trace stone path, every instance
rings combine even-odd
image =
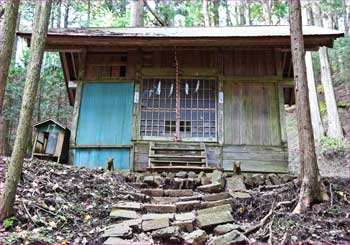
[[[104,244],[145,244],[164,243],[173,244],[177,243],[200,244],[221,244],[225,243],[238,244],[247,244],[249,239],[242,234],[243,231],[240,225],[235,223],[232,214],[232,205],[234,198],[230,193],[241,189],[245,189],[243,181],[238,176],[236,181],[227,181],[227,183],[235,183],[235,186],[227,184],[222,172],[215,170],[209,177],[202,173],[194,178],[188,178],[189,174],[179,173],[167,180],[168,176],[146,176],[141,179],[134,180],[133,186],[137,188],[137,192],[133,194],[138,197],[137,200],[132,202],[122,201],[115,204],[110,213],[111,223],[105,230],[101,237],[105,239]],[[250,197],[244,192],[240,193],[244,193],[243,198]],[[174,186],[178,189],[166,189]],[[192,177],[196,174],[191,173]]]

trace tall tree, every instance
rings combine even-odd
[[[311,52],[306,52],[305,56],[305,60],[307,73],[307,77],[309,92],[310,107],[311,113],[311,117],[312,125],[314,136],[316,140],[320,140],[324,135],[324,130],[320,112],[319,105],[315,83],[315,79],[314,74],[312,58]]]
[[[205,26],[210,26],[210,18],[208,4],[208,0],[202,0],[203,8],[204,25]]]
[[[144,26],[144,20],[143,16],[144,12],[144,1],[142,0],[131,0],[130,3],[130,26],[135,27],[140,27]]]
[[[322,200],[321,187],[318,168],[312,129],[307,81],[306,72],[304,43],[302,29],[301,7],[300,0],[289,0],[289,16],[290,22],[291,44],[294,77],[296,84],[296,90],[297,122],[299,131],[298,133],[302,135],[302,141],[300,145],[303,151],[301,158],[303,158],[303,165],[301,168],[303,172],[301,177],[302,179],[300,194],[298,203],[294,211],[295,213],[299,213],[307,209],[314,203]]]
[[[329,60],[327,47],[320,47],[319,52],[320,61],[321,67],[321,80],[324,90],[325,100],[327,109],[328,125],[328,131],[327,135],[332,138],[341,139],[343,138],[343,133],[337,107],[334,90],[333,85],[330,65]],[[314,19],[316,26],[322,26],[322,18],[320,6],[314,2]]]
[[[13,210],[17,187],[22,171],[24,157],[28,140],[28,135],[31,123],[40,74],[41,67],[47,34],[47,30],[50,16],[51,6],[51,0],[47,0],[45,1],[38,1],[36,4],[35,19],[31,42],[30,55],[30,59],[27,70],[25,85],[22,102],[21,110],[15,143],[7,173],[3,192],[1,200],[0,213],[0,219],[9,217],[13,214]]]
[[[12,57],[13,48],[15,40],[15,33],[17,22],[18,13],[20,1],[18,0],[10,0],[5,3],[4,18],[2,25],[1,34],[0,39],[1,37],[0,56],[0,115],[0,156],[3,148],[2,143],[3,115],[3,103],[5,90],[7,82],[8,73]]]

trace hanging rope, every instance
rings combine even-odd
[[[180,89],[179,72],[179,66],[177,57],[176,46],[175,48],[175,57],[176,75],[176,131],[174,135],[174,142],[177,143],[178,143],[180,130]]]

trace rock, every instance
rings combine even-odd
[[[191,171],[189,172],[188,173],[188,178],[197,178],[197,174],[195,172]]]
[[[255,184],[251,175],[252,174],[248,174],[244,176],[244,182],[245,186],[249,189],[251,189],[255,187]]]
[[[212,213],[221,212],[227,211],[228,212],[232,212],[232,208],[230,204],[227,204],[219,206],[203,209],[199,210],[197,210],[197,213],[198,215],[203,214],[208,214]]]
[[[164,191],[161,189],[141,189],[141,193],[151,196],[156,197],[162,197],[164,195]]]
[[[208,244],[249,244],[249,242],[248,238],[239,232],[235,230],[232,231],[223,235],[214,237],[208,241]]]
[[[204,185],[197,187],[198,192],[199,191],[209,193],[216,193],[221,192],[223,188],[222,184],[218,183],[213,183],[211,184]]]
[[[146,188],[149,186],[145,183],[139,182],[132,182],[127,184],[129,184],[129,185],[137,189],[141,189]]]
[[[130,219],[134,219],[138,218],[138,216],[136,212],[131,210],[127,210],[115,208],[112,208],[112,210],[110,214],[110,217],[115,218],[121,218]]]
[[[126,182],[135,182],[136,180],[136,176],[133,172],[129,172],[127,176],[126,177]]]
[[[107,230],[100,236],[103,237],[119,237],[126,238],[131,236],[132,234],[132,230],[129,226],[125,226],[121,224],[118,224]]]
[[[242,176],[238,175],[236,175],[226,179],[226,188],[229,193],[231,193],[233,191],[242,190],[246,190],[246,187],[243,181]]]
[[[279,177],[275,174],[268,174],[268,176],[267,176],[274,185],[278,185],[282,184],[282,182]]]
[[[144,208],[147,212],[156,213],[175,213],[177,208],[176,205],[168,204],[144,204]]]
[[[216,201],[226,199],[230,197],[231,196],[227,193],[225,192],[221,192],[223,193],[212,194],[204,196],[202,198],[203,201]]]
[[[167,240],[172,236],[179,236],[180,231],[179,227],[175,226],[171,226],[169,227],[163,228],[152,232],[152,238],[162,240]]]
[[[122,225],[122,226],[134,228],[139,228],[140,224],[141,226],[142,220],[143,219],[129,219],[131,220],[126,220],[120,223],[109,225],[111,226],[106,227],[106,230],[114,228],[117,228]]]
[[[168,178],[173,179],[175,178],[175,173],[171,172],[170,171],[167,175]]]
[[[280,174],[278,175],[283,183],[287,183],[293,181],[294,177],[292,175],[286,174]]]
[[[184,238],[184,242],[188,244],[204,244],[206,241],[208,237],[207,233],[203,230],[198,229],[190,233],[185,235]]]
[[[222,211],[224,212],[207,213],[203,214],[199,214],[197,217],[197,223],[200,228],[206,228],[221,224],[230,223],[228,222],[233,222],[233,218],[230,212],[226,211]]]
[[[162,172],[160,176],[164,178],[167,177],[167,173],[166,172]]]
[[[214,228],[214,230],[213,230],[215,235],[222,235],[227,233],[233,230],[237,230],[240,229],[240,226],[236,224],[231,223],[229,224],[220,225]]]
[[[145,231],[150,231],[159,229],[164,228],[169,226],[169,219],[167,218],[160,218],[162,219],[147,220],[143,221],[142,224],[142,230]]]
[[[266,179],[265,181],[265,185],[268,186],[272,186],[273,184],[271,180],[270,179]]]
[[[116,237],[110,237],[102,244],[121,244],[125,245],[126,244],[131,244],[131,241],[130,240],[126,240]]]
[[[160,176],[154,176],[154,180],[155,186],[161,186],[163,183],[163,178]]]
[[[230,193],[233,198],[242,199],[246,199],[251,198],[251,195],[249,193],[245,192],[233,192],[231,193]]]
[[[151,186],[155,186],[157,185],[154,180],[154,176],[145,176],[143,180],[143,182]]]
[[[142,215],[142,220],[149,220],[158,219],[167,218],[173,220],[175,216],[175,214],[173,213],[150,213]]]
[[[176,173],[175,176],[175,177],[180,178],[187,178],[188,175],[186,171],[180,171]]]
[[[173,226],[177,226],[182,230],[188,232],[192,232],[194,230],[193,221],[191,220],[182,220],[184,221],[178,220],[180,221],[173,221],[172,224]]]
[[[142,204],[137,202],[129,202],[121,201],[119,202],[115,205],[112,207],[120,209],[134,210],[138,211],[142,209]]]
[[[227,204],[231,204],[233,203],[233,199],[231,198],[229,198],[227,199],[215,201],[213,201],[205,202],[207,201],[201,202],[201,208],[203,209],[213,207],[219,206]]]
[[[217,183],[221,184],[222,188],[225,186],[225,178],[223,172],[218,170],[215,170],[212,172],[211,181],[213,184]]]
[[[184,185],[184,179],[180,178],[177,178],[177,177],[173,179],[173,186],[174,188],[172,189],[183,189]]]
[[[193,196],[193,191],[190,189],[183,189],[181,190],[165,190],[164,192],[165,196],[174,197],[189,196]]]
[[[193,201],[189,201],[177,202],[176,204],[176,208],[177,212],[182,212],[191,211],[200,207],[201,202],[197,200]]]
[[[204,176],[200,178],[201,185],[205,185],[210,184],[210,180],[209,177],[205,176]]]
[[[175,214],[175,220],[178,221],[193,220],[196,218],[195,212],[189,212],[185,213]]]
[[[265,183],[265,178],[263,174],[253,174],[252,177],[251,177],[255,185],[255,186],[264,185]]]

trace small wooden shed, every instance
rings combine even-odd
[[[58,163],[68,163],[69,157],[69,145],[70,131],[67,127],[56,121],[52,119],[48,119],[37,123],[33,126],[35,130],[35,139],[33,147],[32,156],[41,159],[56,161]]]

